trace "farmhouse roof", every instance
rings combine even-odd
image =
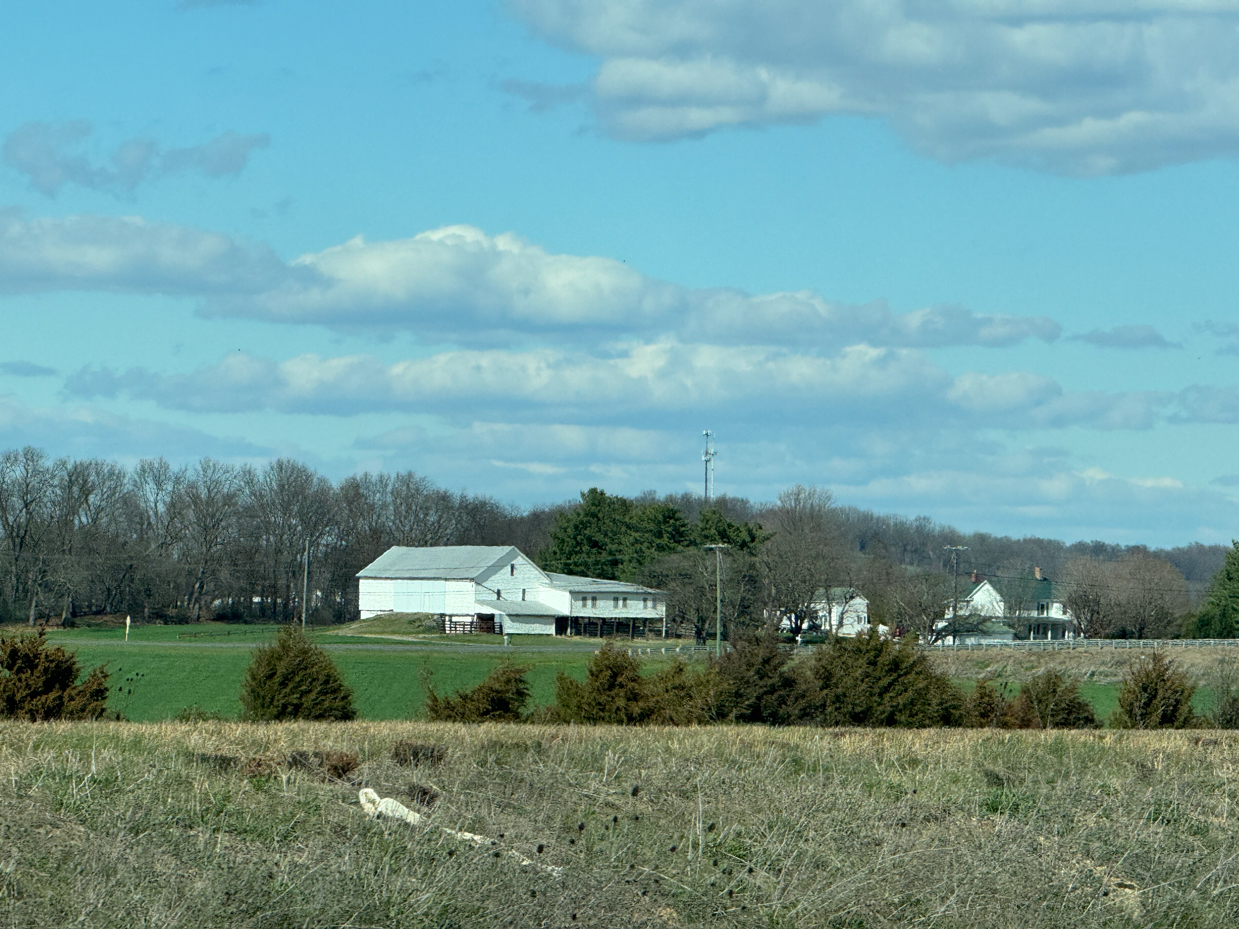
[[[438,579],[473,580],[500,564],[520,556],[519,550],[511,546],[462,546],[410,547],[394,546],[356,575],[360,578],[395,579]]]

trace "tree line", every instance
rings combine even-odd
[[[828,490],[796,485],[765,504],[727,495],[708,502],[693,494],[616,496],[591,488],[577,501],[533,508],[518,508],[488,496],[448,490],[413,472],[357,474],[335,483],[301,462],[283,458],[262,466],[236,465],[207,458],[184,468],[153,458],[129,467],[101,459],[54,458],[28,446],[0,454],[0,622],[54,622],[101,614],[128,614],[151,621],[187,622],[205,619],[287,621],[299,616],[308,553],[309,620],[321,623],[349,621],[357,616],[355,573],[392,545],[515,545],[549,570],[645,583],[669,591],[668,614],[673,631],[705,637],[715,619],[716,559],[704,545],[726,545],[722,576],[724,629],[754,628],[782,619],[794,634],[824,630],[813,605],[823,588],[866,598],[874,622],[933,638],[947,599],[970,582],[971,572],[998,579],[1026,579],[1036,565],[1056,581],[1089,635],[1156,637],[1178,633],[1234,635],[1231,613],[1214,609],[1198,624],[1193,609],[1203,602],[1224,603],[1208,589],[1227,557],[1227,547],[1196,545],[1170,549],[962,533],[924,517],[904,518],[836,505]],[[967,548],[954,564],[947,546]]]

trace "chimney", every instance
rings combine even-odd
[[[972,584],[976,584],[980,583],[980,577],[977,571],[973,570],[970,575],[970,581]]]
[[[1038,581],[1044,580],[1042,570],[1039,566],[1034,568],[1034,579]]]

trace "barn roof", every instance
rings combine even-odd
[[[503,613],[510,616],[516,616],[555,617],[568,615],[565,611],[541,602],[502,599],[504,600],[493,600],[477,601],[474,605],[473,613]]]
[[[551,572],[546,573],[555,587],[572,592],[643,594],[658,594],[663,592],[654,589],[631,583],[611,580],[583,577]]]
[[[441,579],[470,580],[475,579],[498,565],[520,556],[520,552],[512,546],[463,546],[407,547],[396,546],[391,548],[356,575],[360,578],[395,579]]]

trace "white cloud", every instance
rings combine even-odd
[[[122,372],[87,367],[66,380],[66,390],[79,397],[127,395],[151,400],[168,407],[199,411],[275,410],[343,414],[381,410],[444,412],[487,409],[515,420],[544,419],[564,410],[612,419],[727,408],[735,415],[762,415],[773,402],[812,409],[835,408],[852,417],[851,404],[886,406],[896,415],[913,415],[928,392],[940,396],[950,378],[917,352],[850,345],[832,357],[796,354],[778,349],[668,343],[638,344],[608,358],[556,350],[456,350],[386,365],[372,356],[321,357],[307,354],[282,362],[234,353],[218,364],[183,375],[161,375],[140,368]]]
[[[458,331],[461,323],[506,328],[582,325],[619,327],[651,321],[675,304],[679,289],[645,277],[614,259],[551,254],[511,234],[491,237],[471,226],[450,226],[398,241],[367,243],[362,237],[295,260],[293,266],[313,272],[304,284],[294,282],[251,299],[214,304],[210,312],[304,323]]]
[[[691,289],[653,279],[615,259],[551,253],[512,234],[490,235],[470,226],[453,226],[425,232],[409,239],[370,243],[361,238],[295,260],[294,268],[310,273],[264,293],[210,302],[207,314],[249,316],[275,321],[412,331],[438,337],[506,342],[514,332],[640,334],[660,333],[686,342],[705,336],[712,342],[777,344],[869,344],[906,347],[958,345],[1002,346],[1032,338],[1053,341],[1061,327],[1049,318],[983,315],[959,306],[937,306],[897,315],[882,301],[860,306],[833,303],[809,291],[752,295],[736,289]]]
[[[126,416],[88,405],[34,406],[13,395],[0,395],[0,449],[34,445],[55,456],[94,457],[129,460],[160,456],[183,461],[207,455],[218,458],[255,460],[273,457],[272,449],[241,438],[218,437],[191,427]]]
[[[401,240],[370,243],[360,238],[285,263],[268,248],[190,227],[148,222],[142,218],[82,215],[59,218],[26,218],[20,211],[0,209],[0,293],[76,290],[199,297],[202,314],[384,333],[412,332],[424,341],[504,345],[525,341],[575,343],[590,347],[627,338],[740,345],[818,346],[833,351],[843,345],[928,348],[957,345],[1008,346],[1028,339],[1055,340],[1061,327],[1049,318],[979,314],[960,306],[940,305],[898,315],[881,300],[862,305],[837,304],[808,291],[753,295],[729,288],[692,289],[650,278],[612,258],[551,253],[512,234],[490,235],[470,226],[444,227]]]
[[[34,188],[47,196],[56,196],[67,184],[129,196],[144,181],[153,176],[191,172],[214,178],[240,174],[254,151],[270,144],[266,134],[243,134],[227,131],[201,145],[172,149],[162,153],[159,143],[147,137],[136,137],[120,142],[110,156],[109,163],[98,163],[79,150],[93,135],[93,125],[84,119],[58,124],[34,122],[23,124],[7,136],[0,150],[5,164],[27,177]]]
[[[17,210],[0,210],[0,293],[79,290],[131,293],[158,293],[194,296],[270,289],[294,273],[268,248],[243,244],[223,235],[183,226],[147,222],[140,218],[90,215],[27,219]]]
[[[1018,0],[944,0],[940,3],[796,0],[772,3],[755,0],[508,0],[507,8],[547,40],[602,59],[593,85],[596,108],[607,130],[624,139],[651,140],[697,135],[731,126],[802,122],[834,114],[858,114],[885,118],[918,149],[948,162],[985,156],[1077,175],[1122,172],[1239,153],[1239,25],[1235,3],[1182,0],[1065,3]]]
[[[1062,389],[1053,379],[1027,372],[1012,372],[996,375],[968,372],[957,378],[947,395],[959,407],[970,412],[986,414],[1014,411],[1025,411],[1062,395]],[[1004,425],[1000,422],[994,425]]]
[[[1104,348],[1135,349],[1150,348],[1182,348],[1182,344],[1169,341],[1151,325],[1122,325],[1106,330],[1093,330],[1087,333],[1070,336],[1072,340],[1080,341]]]

